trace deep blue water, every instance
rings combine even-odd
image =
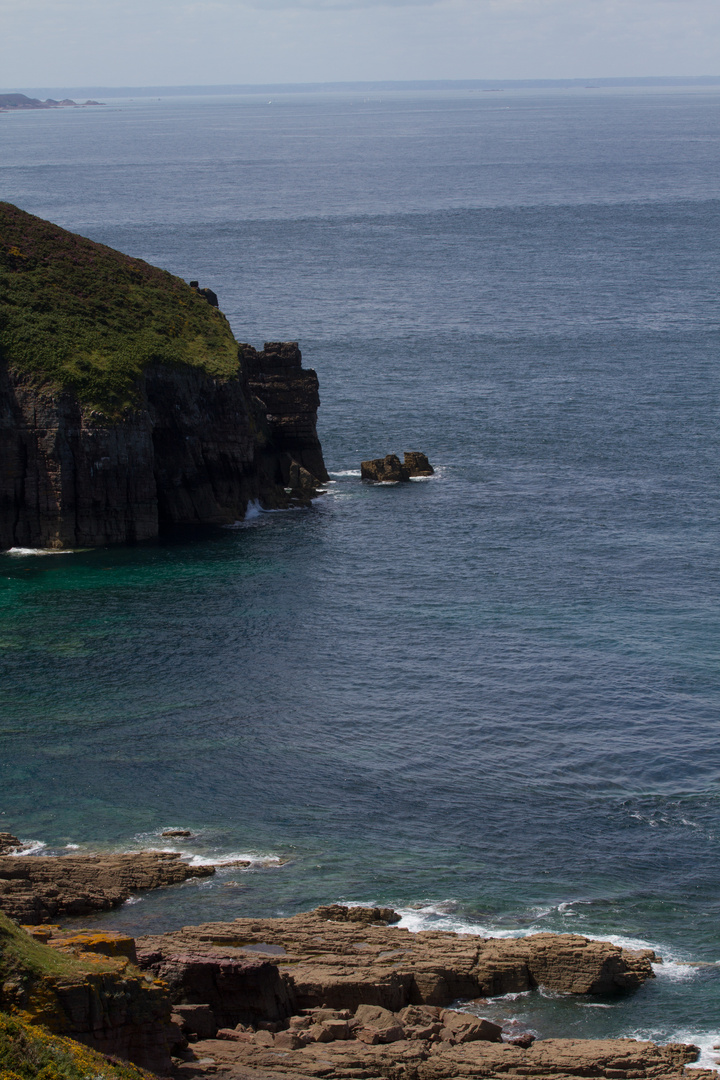
[[[651,945],[671,961],[641,994],[601,1007],[534,994],[492,1006],[500,1019],[515,1015],[540,1034],[642,1034],[720,1042],[718,654],[720,650],[719,449],[720,91],[691,89],[300,95],[117,101],[103,108],[0,115],[0,198],[215,289],[240,341],[297,339],[321,380],[320,433],[333,484],[310,511],[257,515],[236,529],[184,532],[138,547],[58,555],[0,554],[0,826],[58,849],[157,846],[162,828],[186,826],[198,832],[185,850],[198,860],[253,853],[254,869],[148,895],[105,920],[138,931],[238,915],[290,913],[333,900],[388,902],[404,910],[407,926],[474,926],[493,933],[569,930]],[[396,487],[362,485],[359,460],[404,449],[423,449],[438,469],[433,479]]]

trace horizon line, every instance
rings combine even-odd
[[[188,94],[255,93],[296,93],[346,91],[449,89],[487,89],[586,88],[648,86],[704,86],[720,84],[720,76],[635,76],[597,77],[589,76],[569,78],[478,79],[353,80],[316,82],[222,84],[174,84],[123,86],[101,86],[95,85],[6,88],[1,93],[22,93],[35,96],[61,93],[86,96],[100,94],[106,96],[147,96]]]

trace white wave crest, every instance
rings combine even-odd
[[[47,846],[45,842],[37,840],[21,840],[22,847],[18,851],[10,853],[15,857],[22,857],[34,855],[44,850]]]
[[[471,922],[455,913],[459,905],[452,899],[415,907],[396,907],[396,911],[402,916],[399,925],[413,932],[425,930],[445,930],[460,934],[472,934],[487,938],[503,939],[522,938],[538,932],[538,926],[532,926],[508,929],[500,929],[494,926]],[[597,941],[604,941],[634,952],[646,950],[653,950],[662,960],[652,966],[657,977],[671,981],[684,981],[697,977],[698,967],[666,948],[656,943],[626,935],[594,933],[588,929],[587,936]],[[590,904],[592,901],[571,901],[557,906],[556,910],[568,915],[567,907],[573,904]],[[554,909],[537,909],[533,912],[534,920],[550,913]]]
[[[357,477],[361,476],[361,470],[357,469],[353,469],[349,470],[339,470],[330,472],[330,477]]]
[[[22,557],[25,556],[37,556],[60,555],[73,553],[74,549],[46,549],[36,548],[14,547],[5,552],[6,555]]]
[[[239,852],[221,856],[208,856],[182,851],[181,855],[183,860],[194,866],[203,866],[228,867],[238,863],[245,863],[250,864],[245,868],[249,870],[263,866],[281,865],[282,860],[279,856],[264,854]]]
[[[632,1039],[640,1041],[651,1041],[661,1045],[672,1043],[679,1043],[695,1045],[699,1048],[700,1052],[697,1060],[686,1065],[685,1069],[711,1069],[716,1070],[720,1060],[720,1050],[713,1049],[720,1044],[720,1029],[713,1032],[694,1030],[690,1028],[684,1028],[675,1031],[669,1036],[647,1029],[636,1029],[624,1033],[619,1037]]]

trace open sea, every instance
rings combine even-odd
[[[654,980],[633,997],[595,1001],[534,992],[493,1001],[484,1014],[547,1036],[634,1036],[698,1042],[709,1064],[720,1041],[720,362],[720,87],[312,93],[109,99],[104,107],[0,114],[0,199],[212,288],[240,341],[297,340],[321,384],[319,431],[332,483],[310,510],[253,515],[233,528],[185,531],[134,547],[51,555],[22,551],[0,554],[0,825],[45,851],[158,848],[164,828],[194,830],[183,850],[196,862],[252,857],[252,868],[147,894],[97,923],[154,933],[198,921],[296,913],[330,901],[392,904],[411,928],[471,929],[496,936],[571,931],[656,949],[665,959]],[[360,460],[411,449],[427,452],[437,475],[398,487],[362,484]]]

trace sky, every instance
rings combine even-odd
[[[448,79],[494,79],[720,75],[720,0],[0,0],[0,87],[4,90],[34,87],[205,85],[262,83]]]

